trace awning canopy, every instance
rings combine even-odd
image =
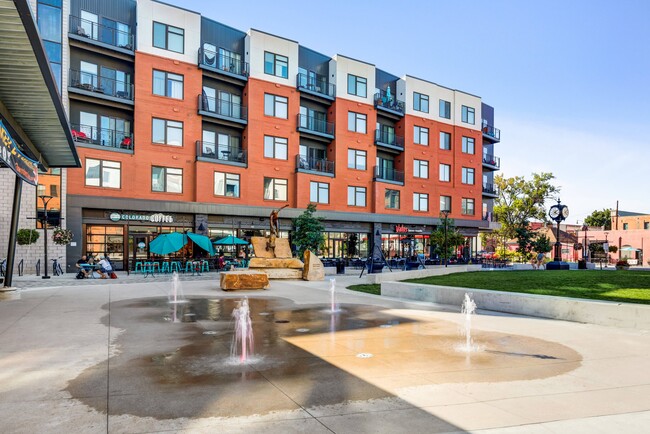
[[[74,145],[68,121],[41,41],[37,29],[35,21],[27,0],[0,0],[0,31],[2,35],[2,42],[0,46],[0,113],[17,135],[13,137],[25,145],[26,151],[46,167],[82,167]]]

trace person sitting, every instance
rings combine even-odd
[[[218,270],[223,270],[225,266],[225,258],[223,253],[220,253],[217,263]]]
[[[99,262],[98,264],[101,268],[97,271],[104,276],[101,278],[107,278],[105,277],[110,276],[113,271],[113,268],[108,257],[104,256]]]
[[[97,272],[100,276],[101,279],[107,279],[106,275],[102,270],[100,265],[96,259],[91,252],[88,256],[88,264],[92,266],[89,271],[92,273],[93,272]]]
[[[76,267],[80,270],[80,273],[83,273],[83,277],[86,278],[88,277],[89,271],[87,267],[83,267],[89,265],[88,263],[87,256],[83,255],[76,263]]]

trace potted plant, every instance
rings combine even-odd
[[[18,229],[16,240],[19,245],[29,245],[35,243],[39,239],[40,235],[38,231],[34,229]]]
[[[627,260],[626,259],[622,259],[622,260],[617,261],[615,266],[617,270],[628,270],[629,268],[629,264]]]
[[[75,235],[68,229],[64,229],[60,227],[54,228],[53,236],[53,240],[55,244],[60,245],[66,245],[70,243]]]

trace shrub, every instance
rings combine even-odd
[[[625,259],[623,259],[616,262],[616,266],[629,266],[629,264],[627,260]]]
[[[19,229],[17,233],[17,243],[20,245],[28,245],[34,243],[39,239],[40,235],[38,231],[34,229]]]

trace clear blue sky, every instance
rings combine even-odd
[[[618,199],[622,210],[650,212],[650,112],[650,0],[558,0],[530,1],[526,0],[402,1],[257,1],[167,0],[171,3],[196,11],[207,17],[244,31],[254,28],[295,40],[303,45],[327,55],[342,54],[366,61],[398,76],[408,74],[481,96],[484,102],[495,107],[495,126],[502,131],[501,140],[494,153],[502,159],[502,173],[506,176],[525,175],[535,171],[552,172],[562,189],[560,197],[572,210],[568,223],[581,220],[595,209],[614,208]]]

